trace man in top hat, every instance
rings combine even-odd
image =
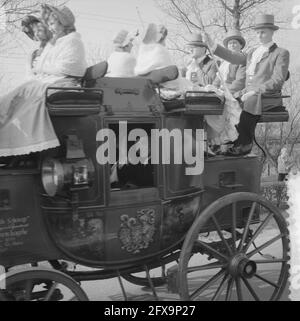
[[[207,54],[207,45],[203,42],[201,33],[195,33],[190,35],[190,38],[187,44],[191,49],[191,58],[187,66],[186,71],[185,77],[194,84],[203,87],[213,83],[216,77],[217,71],[217,67],[214,62],[212,58]]]
[[[237,52],[233,52],[221,46],[214,43],[208,34],[204,34],[205,40],[212,50],[214,54],[234,64],[238,64],[246,66],[246,88],[240,92],[238,96],[242,102],[243,109],[238,126],[239,136],[233,147],[229,150],[228,155],[233,156],[245,155],[251,152],[257,123],[263,111],[262,98],[263,94],[280,94],[284,83],[287,78],[289,65],[290,56],[288,51],[277,46],[273,41],[274,32],[280,28],[274,24],[274,16],[265,14],[257,17],[256,23],[253,28],[256,32],[260,45],[257,47],[250,49],[246,55]],[[274,106],[282,106],[282,101],[279,97],[274,103]]]

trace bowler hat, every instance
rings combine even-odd
[[[227,33],[226,37],[223,42],[224,46],[227,47],[229,41],[234,39],[240,42],[242,46],[242,50],[245,47],[246,43],[246,41],[242,35],[240,31],[236,30],[232,30]]]
[[[201,33],[194,33],[189,36],[189,39],[187,43],[188,46],[197,47],[207,47],[207,46],[203,41]]]
[[[268,28],[272,29],[273,30],[277,30],[280,28],[274,24],[274,15],[266,14],[261,15],[257,16],[255,23],[255,24],[253,27],[253,29]]]

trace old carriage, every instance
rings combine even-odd
[[[289,246],[287,225],[280,211],[260,195],[261,164],[257,156],[233,157],[216,156],[211,158],[204,152],[200,155],[200,172],[196,175],[186,175],[186,169],[192,166],[186,163],[179,164],[174,160],[175,140],[170,140],[170,164],[150,164],[141,173],[133,166],[135,177],[146,175],[150,179],[130,181],[112,185],[110,181],[112,165],[99,163],[99,148],[104,143],[99,140],[99,130],[110,129],[118,139],[123,135],[120,131],[119,122],[126,122],[128,130],[138,129],[149,135],[153,129],[178,130],[181,134],[186,129],[190,129],[194,149],[197,129],[205,132],[204,115],[220,115],[223,111],[223,101],[212,93],[187,93],[184,98],[165,101],[159,95],[160,83],[178,77],[177,68],[171,67],[164,71],[154,72],[147,77],[125,79],[104,77],[107,66],[103,63],[88,69],[81,86],[74,88],[48,88],[46,96],[47,107],[61,146],[55,149],[28,156],[24,160],[0,169],[0,265],[4,267],[0,287],[1,300],[60,300],[65,299],[88,300],[80,285],[82,281],[99,280],[118,277],[126,299],[126,292],[122,280],[150,287],[157,298],[155,287],[166,284],[170,291],[178,292],[181,299],[244,300],[260,300],[262,287],[270,300],[278,300],[286,285],[288,274],[288,252]],[[274,111],[263,114],[261,121],[287,121],[288,115],[284,109]],[[67,262],[72,262],[86,268],[70,270]],[[272,278],[265,273],[272,267]],[[158,151],[165,154],[163,146]]]

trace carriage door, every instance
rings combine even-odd
[[[176,199],[186,195],[199,192],[203,190],[203,183],[202,179],[204,167],[203,117],[187,116],[174,116],[165,117],[163,127],[167,129],[171,137],[177,137],[175,138],[170,138],[170,165],[166,164],[163,164],[164,179],[164,192],[163,199]],[[162,155],[166,156],[169,151],[166,144],[162,143],[161,150]],[[200,146],[196,152],[196,143]],[[168,140],[167,136],[164,140]],[[190,163],[193,159],[194,163]],[[196,136],[196,129],[198,133]]]

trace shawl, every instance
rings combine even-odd
[[[108,59],[108,71],[106,76],[109,77],[133,77],[134,75],[134,70],[136,63],[136,61],[135,57],[131,54],[127,52],[120,52],[116,51],[112,53]]]
[[[54,45],[50,43],[47,44],[36,65],[34,72],[38,74],[47,75],[53,75],[59,77],[71,76],[76,77],[83,77],[87,67],[85,56],[85,51],[83,43],[80,34],[76,32],[73,32],[69,34],[58,39]]]

